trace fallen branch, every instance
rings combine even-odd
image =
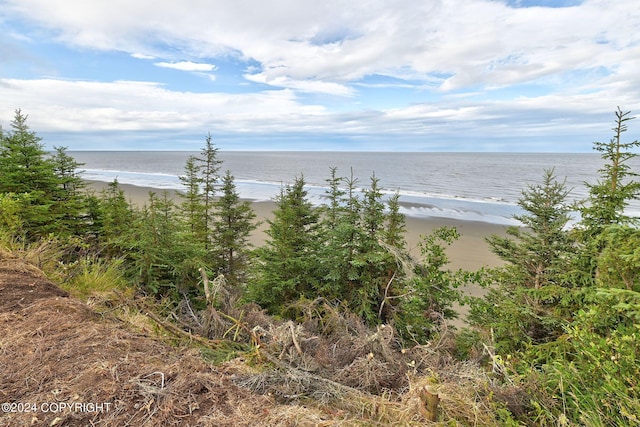
[[[161,319],[154,313],[144,306],[145,310],[143,312],[146,316],[150,318],[160,326],[170,333],[177,337],[191,341],[194,341],[208,347],[214,347],[224,342],[223,340],[210,340],[193,334],[185,331],[172,324]]]

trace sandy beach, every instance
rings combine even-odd
[[[501,265],[500,259],[490,251],[489,247],[485,240],[487,236],[494,234],[505,235],[505,226],[481,222],[456,220],[444,218],[424,218],[406,217],[406,241],[411,254],[416,258],[420,256],[420,251],[418,245],[422,237],[438,227],[447,226],[456,227],[461,237],[448,248],[447,253],[450,259],[449,269],[454,270],[461,269],[471,271],[477,270],[483,267],[493,267]],[[252,234],[251,243],[255,246],[260,246],[267,238],[265,231],[268,226],[265,220],[271,218],[275,203],[270,201],[262,202],[251,203],[258,219],[261,223],[257,230]],[[166,190],[141,187],[125,184],[118,184],[125,193],[125,197],[134,205],[143,206],[148,199],[150,191],[159,194]],[[89,191],[94,191],[98,193],[107,187],[107,183],[95,181],[87,181]],[[483,294],[483,290],[475,286],[468,286],[463,290],[467,295],[479,296]],[[169,190],[170,195],[179,203],[179,194],[174,190]],[[463,308],[458,308],[462,316],[467,311]],[[453,323],[459,325],[459,321]]]
[[[491,234],[504,234],[506,228],[501,225],[472,221],[466,221],[443,218],[424,218],[406,217],[406,240],[411,253],[415,256],[419,255],[418,244],[421,240],[421,236],[427,234],[436,228],[444,226],[455,226],[462,237],[449,247],[448,252],[451,261],[450,268],[455,269],[475,270],[485,266],[497,266],[501,263],[497,256],[492,253],[484,239]],[[267,236],[264,232],[268,225],[265,220],[270,218],[276,203],[269,201],[261,202],[252,203],[257,219],[263,222],[254,233],[251,240],[252,244],[259,246],[264,242]],[[160,194],[166,190],[141,187],[125,184],[119,184],[120,188],[124,190],[126,199],[138,206],[143,206],[148,199],[149,192]],[[87,181],[89,191],[94,191],[98,193],[107,187],[107,183],[95,181]],[[175,198],[180,197],[175,190],[169,190],[171,196]]]

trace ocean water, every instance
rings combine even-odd
[[[298,176],[304,176],[312,202],[319,205],[323,202],[331,167],[337,167],[338,176],[354,176],[360,188],[368,188],[373,173],[380,180],[379,184],[388,196],[399,191],[403,214],[417,217],[437,217],[478,221],[507,225],[518,224],[512,217],[522,211],[516,204],[524,189],[541,181],[545,169],[553,168],[556,176],[571,189],[570,200],[583,200],[588,192],[584,182],[595,183],[603,163],[598,153],[580,154],[503,153],[391,153],[369,152],[229,152],[219,151],[219,158],[223,161],[221,173],[229,169],[234,176],[241,197],[257,201],[270,200],[278,193],[282,185],[290,183]],[[75,151],[68,153],[83,164],[83,178],[91,180],[110,182],[116,179],[121,183],[164,189],[183,189],[178,176],[183,174],[186,158],[198,152],[170,151]],[[640,216],[640,203],[634,203],[628,210],[629,214]],[[636,158],[630,164],[633,172],[640,172],[640,159]]]

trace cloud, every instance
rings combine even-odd
[[[617,106],[640,111],[640,8],[607,0],[565,1],[562,7],[549,7],[551,0],[429,0],[392,0],[381,2],[250,0],[235,2],[219,0],[78,2],[74,0],[3,0],[0,22],[20,22],[13,31],[29,44],[42,38],[97,55],[102,51],[123,53],[157,66],[208,76],[207,86],[198,87],[183,74],[180,85],[155,81],[94,81],[91,76],[71,76],[76,80],[35,79],[0,79],[0,115],[5,118],[19,105],[32,116],[34,128],[55,132],[122,132],[166,132],[209,131],[251,137],[268,134],[276,138],[371,140],[402,138],[440,146],[449,140],[474,149],[469,141],[483,139],[498,147],[501,141],[528,138],[563,140],[570,133],[574,139],[589,138],[597,128],[609,130],[610,112]],[[4,43],[0,50],[19,59],[19,44]],[[157,74],[149,73],[144,63],[133,61],[142,68],[136,78],[152,80]],[[225,73],[216,80],[217,63]],[[398,97],[385,106],[385,95]],[[376,106],[366,103],[375,97]]]
[[[214,70],[217,68],[214,64],[200,63],[196,63],[189,61],[181,61],[179,62],[157,62],[153,64],[159,67],[168,68],[179,70],[182,71],[186,71],[209,72]]]
[[[147,55],[139,53],[132,53],[131,55],[133,58],[146,60],[150,60],[155,59],[155,57],[150,55]]]
[[[431,1],[418,4],[410,0],[396,0],[374,4],[363,2],[346,3],[337,0],[288,2],[251,0],[240,3],[198,0],[158,3],[153,1],[81,3],[71,0],[8,0],[7,7],[53,32],[61,40],[75,45],[97,49],[113,49],[160,57],[171,57],[173,49],[163,49],[163,43],[198,58],[212,58],[233,55],[244,60],[252,59],[261,65],[260,78],[266,84],[293,87],[293,82],[318,81],[317,89],[324,92],[328,84],[347,85],[374,74],[431,81],[433,74],[450,74],[439,86],[445,92],[478,85],[496,86],[533,81],[571,69],[599,66],[608,67],[626,57],[628,48],[639,42],[640,11],[623,2],[592,0],[575,7],[559,8],[535,7],[513,8],[506,4],[487,0]],[[305,90],[313,90],[313,85],[297,83]],[[256,80],[255,74],[249,72],[248,77]]]
[[[49,136],[48,144],[69,145],[67,140],[56,140],[55,135],[84,134],[103,135],[95,149],[104,145],[105,134],[116,147],[124,148],[135,139],[132,135],[144,135],[168,148],[179,149],[184,142],[183,135],[189,134],[196,145],[208,131],[217,137],[222,135],[248,141],[257,140],[288,141],[300,149],[311,139],[323,148],[323,141],[343,141],[348,148],[350,141],[366,142],[371,147],[381,145],[391,150],[408,141],[420,149],[455,145],[456,149],[472,151],[498,147],[509,150],[510,145],[532,140],[543,141],[547,151],[569,150],[570,142],[583,141],[577,148],[588,152],[592,140],[608,138],[612,108],[616,101],[602,92],[568,96],[552,95],[541,97],[489,102],[475,102],[453,97],[437,103],[423,103],[390,109],[334,112],[321,105],[304,104],[291,89],[273,90],[242,94],[177,92],[151,82],[118,81],[109,83],[82,81],[0,79],[0,110],[3,124],[8,124],[17,105],[27,113],[32,128]],[[565,146],[555,143],[560,138]]]
[[[354,96],[354,90],[347,86],[342,84],[311,79],[305,80],[296,80],[283,76],[269,77],[267,73],[258,73],[256,74],[246,74],[244,75],[247,80],[268,85],[273,86],[298,90],[302,92],[307,92],[322,93],[343,96]]]

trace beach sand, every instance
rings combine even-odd
[[[484,267],[496,267],[502,264],[501,260],[491,252],[485,238],[491,234],[505,235],[505,226],[482,222],[457,220],[444,218],[424,218],[406,217],[406,235],[407,247],[413,257],[417,258],[421,255],[418,245],[422,237],[438,227],[447,226],[456,227],[461,237],[446,250],[450,260],[449,269],[454,270],[460,269],[474,271]],[[271,218],[275,203],[271,201],[251,203],[258,219],[261,223],[251,238],[251,243],[256,247],[261,245],[267,238],[265,231],[269,225],[264,221]],[[134,205],[143,206],[148,199],[150,191],[160,195],[166,190],[141,187],[125,184],[118,184],[125,193],[125,197]],[[92,181],[87,181],[89,191],[94,191],[98,193],[107,187],[107,183]],[[466,295],[480,296],[485,292],[477,286],[467,286],[463,290]],[[179,194],[174,190],[168,190],[171,196],[179,203]],[[462,308],[458,308],[462,316],[467,311]]]

